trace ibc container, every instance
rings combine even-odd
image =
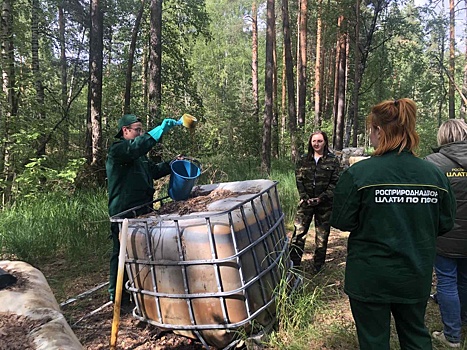
[[[212,345],[218,348],[228,348],[241,337],[257,334],[271,327],[275,320],[274,292],[282,278],[288,278],[290,262],[288,255],[288,241],[284,224],[284,215],[281,209],[276,183],[269,180],[252,180],[197,186],[197,192],[205,194],[217,190],[227,190],[233,193],[231,197],[218,200],[209,204],[206,211],[181,215],[177,213],[158,215],[157,210],[147,216],[129,220],[126,260],[125,264],[129,279],[125,288],[132,293],[136,304],[133,317],[162,328],[173,330],[175,333],[200,340],[205,347]],[[116,216],[110,220],[120,222],[124,220]]]

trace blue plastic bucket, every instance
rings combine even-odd
[[[169,183],[169,188],[168,193],[171,198],[176,201],[182,200],[186,200],[189,196],[197,178],[200,176],[201,172],[200,167],[192,161],[185,159],[181,160],[176,160],[171,163],[171,173]]]

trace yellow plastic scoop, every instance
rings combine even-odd
[[[177,125],[182,125],[187,128],[190,129],[194,129],[196,126],[198,122],[196,118],[194,116],[184,113],[177,122]]]

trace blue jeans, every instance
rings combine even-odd
[[[435,270],[437,278],[437,296],[442,320],[444,327],[444,334],[447,340],[457,343],[461,341],[461,331],[462,321],[467,321],[467,317],[462,317],[467,314],[467,258],[447,258],[436,254],[435,263]]]

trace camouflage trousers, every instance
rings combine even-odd
[[[332,210],[332,206],[328,203],[324,203],[316,206],[311,206],[307,204],[303,204],[299,205],[295,218],[294,225],[294,231],[291,242],[290,256],[295,266],[300,265],[305,245],[306,237],[313,218],[315,219],[315,247],[313,259],[315,268],[319,269],[323,266],[325,262],[328,240],[330,232],[330,223],[329,223]]]

